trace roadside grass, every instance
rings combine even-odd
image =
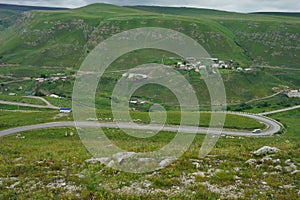
[[[0,130],[2,130],[15,127],[29,125],[43,123],[55,121],[66,121],[71,120],[72,116],[62,115],[60,115],[58,111],[48,111],[38,112],[40,111],[34,112],[18,112],[4,111],[0,111]]]
[[[4,101],[8,101],[20,103],[24,103],[38,105],[47,105],[44,102],[38,99],[30,98],[28,95],[27,97],[23,96],[11,96],[3,94],[0,94],[0,100]]]
[[[25,139],[18,138],[14,135],[6,137],[0,139],[0,181],[0,199],[19,198],[82,199],[160,199],[164,198],[175,199],[218,199],[226,194],[217,193],[223,190],[228,194],[237,194],[239,199],[298,199],[297,188],[299,189],[299,173],[293,175],[285,171],[277,171],[270,167],[275,165],[271,162],[264,162],[258,167],[249,166],[244,162],[251,158],[259,160],[264,156],[254,156],[250,153],[266,145],[276,147],[282,150],[278,153],[270,156],[274,159],[280,159],[278,165],[285,166],[285,162],[288,158],[299,167],[300,160],[299,135],[300,124],[298,122],[300,109],[293,111],[271,116],[277,118],[288,126],[288,134],[269,137],[221,137],[212,152],[205,158],[198,158],[199,151],[205,135],[197,135],[189,150],[177,161],[169,166],[153,173],[139,174],[127,173],[112,169],[99,164],[87,164],[84,160],[92,157],[83,146],[74,128],[51,129],[31,131],[22,133]],[[168,143],[173,138],[174,133],[163,132],[145,142],[140,142],[136,139],[125,138],[119,129],[106,129],[105,133],[112,141],[127,150],[150,151]],[[205,177],[197,175],[191,178],[191,173],[204,171]],[[207,183],[219,189],[214,191]],[[145,181],[151,186],[142,186]],[[282,187],[290,184],[290,189]],[[226,191],[227,186],[234,189]],[[198,163],[198,167],[192,163]],[[192,180],[192,184],[187,183]],[[74,135],[70,136],[72,131]],[[238,195],[241,190],[242,194]]]
[[[257,113],[269,112],[270,111],[277,110],[298,105],[300,105],[300,98],[288,98],[285,94],[281,94],[274,97],[268,99],[255,101],[250,103],[248,103],[246,104],[248,109],[243,110],[244,112]],[[230,110],[234,110],[244,107],[240,105],[233,105],[228,107],[230,107]]]
[[[27,111],[47,111],[52,110],[53,112],[53,109],[45,109],[30,107],[26,107],[22,106],[12,105],[0,104],[0,110],[7,111],[18,111],[22,110]]]
[[[231,129],[240,129],[249,130],[258,129],[256,128],[264,129],[266,126],[253,119],[247,118],[247,117],[230,114],[227,114],[225,119],[224,128]],[[151,122],[151,120],[150,116],[148,112],[139,112],[131,111],[130,114],[133,121],[137,123],[145,123],[147,124]],[[175,111],[168,111],[167,114],[166,124],[175,125],[180,125],[181,121],[181,117],[184,117],[184,113],[179,112]],[[193,113],[188,116],[194,116],[198,117],[197,115],[201,116],[200,117],[199,122],[199,126],[202,127],[207,127],[210,125],[211,117],[212,117],[211,113],[199,112],[201,113]],[[113,114],[109,111],[99,111],[98,109],[97,114],[96,112],[99,121],[114,121],[114,119]],[[194,125],[194,123],[190,124],[185,120],[183,125]],[[220,118],[223,114],[217,114],[219,113],[215,114],[216,118]],[[159,113],[155,115],[160,115]],[[211,125],[214,126],[214,124]]]

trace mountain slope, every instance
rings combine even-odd
[[[184,33],[196,40],[207,49],[212,56],[224,59],[234,59],[244,65],[250,64],[249,60],[240,47],[235,44],[233,33],[223,26],[213,21],[205,19],[198,19],[174,16],[162,16],[158,14],[122,7],[115,6],[104,4],[96,4],[78,9],[62,11],[32,11],[22,18],[19,23],[8,32],[2,34],[1,46],[0,53],[3,57],[3,61],[9,63],[16,63],[29,64],[38,66],[47,65],[78,66],[87,52],[93,49],[98,43],[115,34],[128,29],[142,27],[161,27],[173,29]]]
[[[253,14],[249,14],[235,13],[213,10],[189,8],[156,7],[138,6],[133,8],[164,14],[170,14],[193,17],[194,18],[204,18],[212,20],[227,28],[235,35],[234,39],[237,45],[244,49],[246,54],[255,64],[262,65],[281,66],[298,68],[299,66],[298,62],[300,55],[300,21],[295,17],[288,17],[297,15],[300,13],[275,13]]]

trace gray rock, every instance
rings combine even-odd
[[[264,162],[273,161],[273,160],[270,156],[266,156],[264,157],[259,161]]]
[[[297,166],[293,163],[289,166],[294,170],[297,170]]]
[[[291,171],[291,175],[294,175],[300,172],[300,170],[296,170],[292,172]]]
[[[281,163],[281,160],[280,159],[276,159],[272,161],[275,165],[276,164]]]
[[[155,160],[151,158],[138,158],[138,162],[147,163],[153,162]]]
[[[196,169],[199,169],[200,168],[200,164],[197,162],[193,162],[192,164],[194,165]]]
[[[107,167],[112,167],[116,164],[115,163],[112,159],[107,165]]]
[[[24,158],[20,157],[15,159],[14,158],[14,162],[18,162],[22,160]]]
[[[288,165],[292,164],[292,163],[291,159],[289,159],[285,161],[285,164]]]
[[[266,176],[270,173],[267,172],[263,172],[263,175]]]
[[[159,167],[162,168],[163,168],[169,165],[175,161],[177,160],[177,159],[173,157],[168,157],[170,158],[167,158],[163,160],[159,163]]]
[[[252,154],[259,156],[259,155],[270,154],[277,153],[281,150],[275,147],[273,147],[265,146],[261,148],[256,151],[252,152]]]
[[[250,159],[246,161],[245,164],[252,165],[252,166],[257,164],[255,163],[257,162],[256,159]]]
[[[107,157],[102,157],[104,158],[93,158],[85,160],[86,163],[91,164],[97,164],[95,163],[105,164],[111,160],[111,159]]]
[[[118,153],[117,153],[112,156],[113,160],[116,160],[118,164],[123,164],[121,163],[128,159],[137,154],[134,152],[120,152]]]
[[[17,164],[14,166],[19,167],[25,167],[25,164]]]
[[[289,185],[283,185],[282,188],[285,189],[292,189],[296,187],[297,186]]]
[[[283,170],[282,166],[278,165],[273,168],[279,171],[282,171]]]
[[[287,166],[283,168],[286,170],[284,171],[291,172],[293,171],[293,168],[289,166]]]
[[[205,173],[200,171],[192,173],[192,175],[196,176],[205,177]]]

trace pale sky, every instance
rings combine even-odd
[[[271,11],[290,12],[300,12],[300,0],[153,0],[149,1],[141,0],[81,0],[0,0],[0,3],[25,5],[38,6],[62,7],[71,8],[81,7],[89,4],[96,3],[106,3],[118,5],[147,5],[166,6],[189,7],[209,8],[214,9],[230,11],[243,12]]]

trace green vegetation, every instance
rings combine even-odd
[[[0,99],[3,101],[8,101],[20,103],[24,103],[38,105],[47,105],[44,102],[38,99],[28,97],[20,96],[12,96],[0,94]]]
[[[298,166],[299,161],[299,121],[300,109],[286,113],[273,115],[272,117],[278,119],[288,127],[288,132],[284,135],[262,138],[221,138],[214,149],[207,158],[197,160],[189,160],[193,158],[196,159],[204,136],[198,135],[189,150],[178,161],[164,169],[160,170],[155,173],[139,174],[131,174],[111,169],[99,164],[89,164],[84,161],[91,157],[82,145],[76,132],[73,128],[40,130],[22,133],[18,138],[14,135],[0,139],[1,154],[0,159],[0,177],[1,199],[24,197],[28,198],[73,199],[79,198],[116,199],[134,199],[138,198],[151,199],[171,198],[176,199],[188,198],[197,199],[219,199],[221,194],[216,192],[224,189],[212,190],[212,186],[219,188],[234,188],[221,196],[235,195],[240,199],[247,199],[251,198],[264,199],[274,198],[279,199],[297,199],[297,188],[299,188],[299,173],[292,175],[288,172],[284,171],[273,174],[274,170],[269,167],[272,163],[264,162],[258,169],[243,163],[250,158],[261,159],[262,155],[254,157],[249,153],[267,144],[279,148],[280,152],[272,156],[273,159],[280,159],[278,165],[285,166],[285,161],[289,159]],[[163,132],[155,138],[151,138],[144,142],[133,140],[122,140],[122,132],[117,129],[105,129],[107,136],[115,143],[129,150],[145,151],[155,149],[166,144],[174,137],[173,133]],[[190,178],[191,174],[198,171],[204,172],[205,176],[196,176],[195,180]],[[285,185],[296,186],[290,189],[282,187]],[[175,186],[184,190],[186,192],[179,192]],[[197,169],[192,162],[200,163]],[[145,188],[135,192],[134,188]],[[201,185],[208,182],[210,186]],[[188,180],[194,181],[189,185]],[[151,183],[149,186],[143,185],[147,183]],[[150,195],[150,190],[155,192]],[[236,183],[238,189],[234,189]],[[267,190],[264,186],[269,186]]]
[[[49,122],[56,121],[64,121],[69,120],[72,118],[71,117],[63,115],[59,115],[58,111],[46,111],[40,112],[42,111],[30,112],[18,112],[4,111],[0,111],[0,130],[4,130],[10,128],[21,126],[36,124]]]

